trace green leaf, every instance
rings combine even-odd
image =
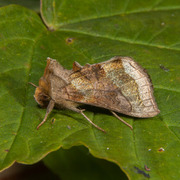
[[[21,5],[34,10],[35,11],[39,13],[40,9],[39,10],[40,6],[40,1],[38,0],[0,0],[0,7],[12,4],[16,4]]]
[[[114,179],[128,180],[124,173],[120,170],[118,166],[105,160],[95,158],[90,154],[89,153],[87,148],[82,147],[78,146],[67,150],[62,149],[62,148],[57,151],[50,153],[43,161],[45,164],[47,166],[56,174],[60,177],[60,179],[66,180],[75,179],[97,180],[101,179],[105,180]]]
[[[74,0],[62,1],[42,1],[41,10],[42,20],[34,11],[15,5],[0,8],[0,103],[0,143],[0,166],[2,170],[8,167],[15,161],[27,164],[32,164],[45,157],[47,153],[57,150],[61,147],[69,148],[75,145],[83,145],[87,147],[92,155],[115,163],[132,179],[145,179],[149,176],[154,179],[178,179],[180,175],[179,167],[180,163],[180,130],[178,121],[180,116],[180,82],[180,66],[179,62],[180,52],[180,3],[176,0],[170,1],[166,0],[162,1],[152,0],[147,2],[142,0],[124,1],[113,0],[87,1]],[[46,65],[46,58],[50,57],[58,60],[66,69],[71,69],[73,61],[77,61],[83,65],[87,63],[96,63],[107,60],[115,55],[130,56],[149,71],[154,87],[154,94],[161,113],[156,117],[148,119],[139,119],[121,115],[122,118],[133,125],[133,131],[120,122],[106,110],[93,107],[87,107],[86,115],[95,123],[108,132],[105,134],[91,126],[81,115],[67,110],[53,110],[45,124],[37,132],[36,127],[44,117],[46,110],[39,107],[33,98],[34,88],[28,82],[38,83]],[[73,38],[73,43],[66,43],[67,38]],[[147,171],[143,168],[146,164],[152,171]]]

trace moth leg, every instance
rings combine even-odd
[[[44,124],[49,114],[53,109],[55,104],[55,101],[51,99],[48,105],[45,116],[42,122],[37,126],[37,131],[41,125],[42,127],[42,124]]]
[[[95,127],[99,130],[105,133],[106,133],[106,131],[98,126],[98,125],[95,124],[82,112],[86,110],[83,109],[79,111],[84,117],[85,119],[86,117],[86,121],[87,120]]]
[[[114,112],[112,111],[110,111],[114,116],[126,125],[131,128],[132,131],[133,127],[121,118]]]
[[[99,130],[105,133],[106,133],[106,131],[98,126],[98,125],[95,124],[82,112],[86,110],[84,109],[79,109],[75,107],[70,107],[72,108],[68,108],[71,110],[81,114],[82,116],[83,114],[83,117],[87,120],[95,127]]]
[[[106,131],[98,126],[98,125],[95,124],[82,112],[86,110],[84,109],[79,109],[74,106],[70,106],[66,108],[68,108],[68,109],[81,114],[81,116],[82,114],[85,119],[86,117],[86,121],[87,120],[95,127],[99,130],[105,133],[106,133]]]

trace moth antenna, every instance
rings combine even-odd
[[[132,131],[133,129],[133,127],[128,123],[118,116],[115,112],[111,111],[110,111],[115,117],[126,125],[131,128]]]
[[[44,121],[46,121],[49,114],[53,109],[55,104],[55,101],[51,99],[48,105],[45,116],[42,122],[37,126],[37,131],[40,127],[41,126],[46,122]]]
[[[99,130],[105,133],[106,133],[106,131],[98,126],[99,125],[94,124],[83,112],[85,110],[80,110],[80,112],[91,124]]]
[[[33,82],[28,82],[28,83],[37,88],[38,86],[32,83]]]

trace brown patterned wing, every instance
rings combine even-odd
[[[68,100],[73,101],[84,104],[87,104],[104,108],[128,115],[136,117],[152,117],[156,115],[160,112],[155,101],[153,94],[153,90],[151,82],[149,77],[142,67],[141,67],[132,59],[128,57],[115,57],[107,61],[97,64],[90,65],[88,64],[83,67],[75,62],[73,68],[74,72],[70,76],[69,84],[62,90],[64,98]]]

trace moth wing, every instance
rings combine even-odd
[[[152,117],[156,115],[160,112],[156,104],[153,94],[153,90],[150,78],[143,68],[137,64],[134,60],[128,57],[115,57],[107,61],[97,64],[90,65],[88,64],[81,68],[77,71],[73,72],[70,76],[70,84],[66,86],[63,90],[64,91],[63,95],[65,99],[83,104],[87,104],[104,108],[128,115],[136,117]]]

